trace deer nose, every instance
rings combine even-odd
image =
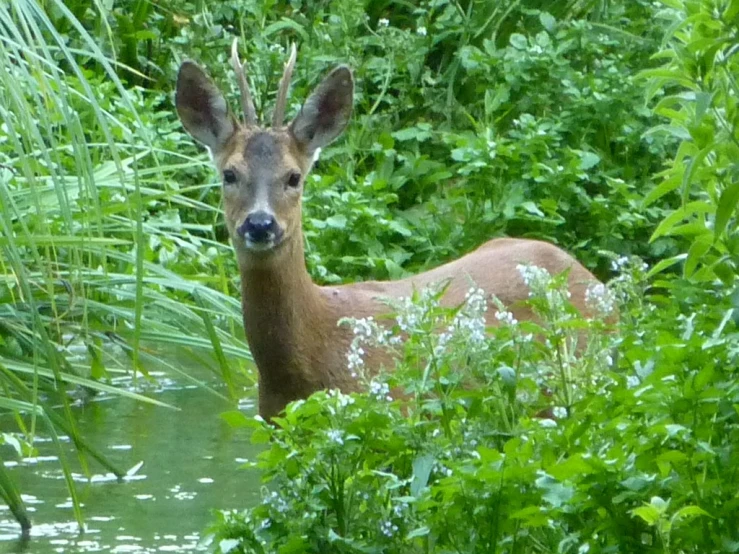
[[[244,222],[238,229],[239,235],[253,242],[265,242],[274,236],[277,225],[274,216],[264,211],[252,212],[247,216]]]

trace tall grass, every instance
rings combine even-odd
[[[172,185],[175,174],[200,165],[159,144],[151,107],[139,96],[127,92],[117,75],[118,66],[61,1],[18,0],[0,4],[0,311],[0,411],[17,421],[19,455],[28,455],[40,427],[57,441],[61,434],[71,437],[85,465],[88,456],[119,476],[123,475],[76,432],[69,391],[79,386],[151,402],[155,401],[106,384],[110,375],[130,369],[145,375],[149,366],[167,348],[187,349],[226,381],[233,392],[238,383],[228,361],[250,360],[242,338],[239,303],[230,294],[229,270],[220,259],[225,248],[213,239],[210,225],[186,225],[167,215],[170,207],[188,207],[216,220],[217,209],[198,200],[199,187],[184,190]],[[8,472],[0,464],[0,493],[24,529],[31,526],[21,498]],[[72,483],[70,465],[58,451],[80,525],[82,517]],[[174,272],[171,268],[177,256],[184,261]]]

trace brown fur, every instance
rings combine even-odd
[[[596,279],[571,257],[553,245],[544,242],[509,239],[491,240],[468,255],[424,273],[403,280],[386,282],[371,281],[345,285],[321,287],[313,284],[305,266],[301,236],[296,234],[275,258],[257,268],[241,262],[242,298],[246,335],[260,375],[259,402],[260,414],[266,418],[274,416],[290,401],[306,397],[320,388],[338,388],[345,392],[357,390],[357,381],[349,375],[346,358],[353,335],[350,327],[336,325],[343,316],[359,318],[387,313],[389,309],[383,298],[409,296],[414,290],[452,278],[442,302],[449,306],[461,304],[472,282],[500,298],[520,321],[533,317],[527,308],[516,304],[527,297],[528,290],[515,267],[518,263],[531,262],[554,273],[570,269],[569,282],[574,304],[584,310],[584,290]],[[366,363],[370,368],[379,369],[377,353],[371,353]],[[491,308],[487,315],[487,323],[492,326],[498,323]]]
[[[259,372],[259,414],[268,419],[277,414],[291,401],[303,398],[320,389],[337,388],[346,391],[356,390],[358,383],[349,375],[346,356],[353,337],[350,327],[337,325],[340,318],[376,316],[390,311],[383,299],[412,295],[414,289],[450,282],[442,302],[450,306],[460,304],[473,283],[499,298],[519,320],[532,319],[532,312],[520,304],[530,292],[515,266],[528,263],[547,269],[553,275],[569,269],[569,287],[574,305],[585,312],[585,289],[597,279],[571,256],[552,244],[533,240],[493,239],[465,256],[424,273],[397,281],[372,281],[324,288],[313,283],[305,267],[302,227],[302,184],[311,168],[313,153],[340,133],[349,119],[353,86],[348,68],[340,68],[331,73],[310,97],[291,126],[263,130],[253,125],[238,125],[230,114],[223,113],[220,94],[204,73],[191,62],[184,63],[178,81],[177,108],[184,125],[193,136],[210,147],[218,170],[235,172],[238,182],[224,187],[225,220],[233,241],[241,274],[243,315],[247,339]],[[258,206],[268,206],[281,230],[281,240],[268,250],[259,251],[249,248],[237,229]],[[383,360],[378,352],[369,352],[366,365],[375,370]],[[290,173],[300,173],[300,187],[286,186]],[[487,312],[488,325],[497,325],[494,309]]]

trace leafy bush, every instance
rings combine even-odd
[[[173,75],[182,56],[195,58],[228,90],[236,106],[236,87],[227,58],[233,36],[240,36],[258,112],[267,117],[288,42],[298,42],[299,58],[288,110],[294,115],[312,86],[333,63],[349,63],[355,70],[358,87],[354,120],[343,143],[327,151],[306,191],[305,216],[309,268],[322,282],[359,278],[396,277],[451,258],[496,235],[535,236],[559,242],[605,276],[608,262],[600,250],[627,250],[651,260],[677,253],[672,237],[647,243],[654,226],[676,203],[668,199],[645,210],[639,206],[664,158],[673,155],[676,139],[666,135],[641,136],[660,121],[645,107],[646,81],[634,78],[658,46],[662,28],[650,23],[657,10],[651,3],[637,0],[595,7],[595,3],[563,3],[544,11],[540,2],[466,3],[423,1],[412,7],[398,2],[369,2],[366,6],[347,0],[314,3],[249,1],[208,6],[197,3],[160,4],[146,15],[148,28],[167,18],[159,32],[171,33],[137,49],[150,49],[161,73]],[[202,171],[177,175],[182,183],[203,183]],[[202,198],[216,204],[218,189],[209,186]],[[138,2],[130,1],[128,11],[137,12]],[[196,152],[189,142],[182,152]],[[191,211],[182,217],[201,219]],[[165,38],[176,46],[164,48]]]
[[[739,253],[739,234],[736,211],[739,200],[739,127],[738,84],[739,63],[736,56],[736,40],[739,35],[739,6],[736,2],[688,1],[667,2],[659,16],[672,22],[659,57],[665,61],[660,67],[643,73],[649,80],[649,91],[654,95],[663,95],[653,110],[669,121],[650,130],[652,135],[668,135],[681,142],[671,166],[661,176],[663,181],[645,197],[644,205],[653,205],[657,200],[667,197],[679,197],[680,206],[664,218],[651,237],[652,241],[668,236],[679,237],[686,245],[687,251],[663,264],[684,260],[683,276],[697,282],[710,282],[719,278],[730,286],[735,278]]]
[[[559,281],[534,268],[521,268],[532,290],[531,302],[542,323],[516,322],[505,310],[497,313],[502,325],[493,336],[483,335],[485,296],[473,290],[465,305],[456,310],[442,310],[428,291],[402,306],[392,333],[371,321],[355,321],[356,345],[368,340],[394,349],[400,360],[393,373],[366,382],[368,394],[319,393],[291,405],[274,426],[241,418],[241,425],[254,426],[253,441],[269,443],[256,465],[267,484],[261,504],[242,513],[223,513],[213,536],[216,552],[578,552],[725,552],[739,549],[735,490],[739,483],[737,446],[739,387],[735,378],[737,330],[724,310],[728,300],[718,294],[711,309],[676,321],[673,309],[661,312],[643,298],[645,272],[641,263],[618,261],[623,273],[608,286],[591,287],[589,298],[604,315],[612,311],[618,299],[623,316],[615,334],[601,320],[585,321],[571,309]],[[589,341],[582,345],[583,330],[587,330]]]

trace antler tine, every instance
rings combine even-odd
[[[282,78],[280,82],[272,123],[273,129],[283,125],[288,90],[295,64],[297,55],[295,43],[291,44],[291,52],[288,60],[285,66]]]
[[[231,63],[236,74],[241,96],[241,103],[245,119],[246,125],[257,125],[257,117],[252,98],[246,77],[246,72],[245,65],[241,64],[238,54],[238,38],[235,37],[232,44],[231,53]]]

